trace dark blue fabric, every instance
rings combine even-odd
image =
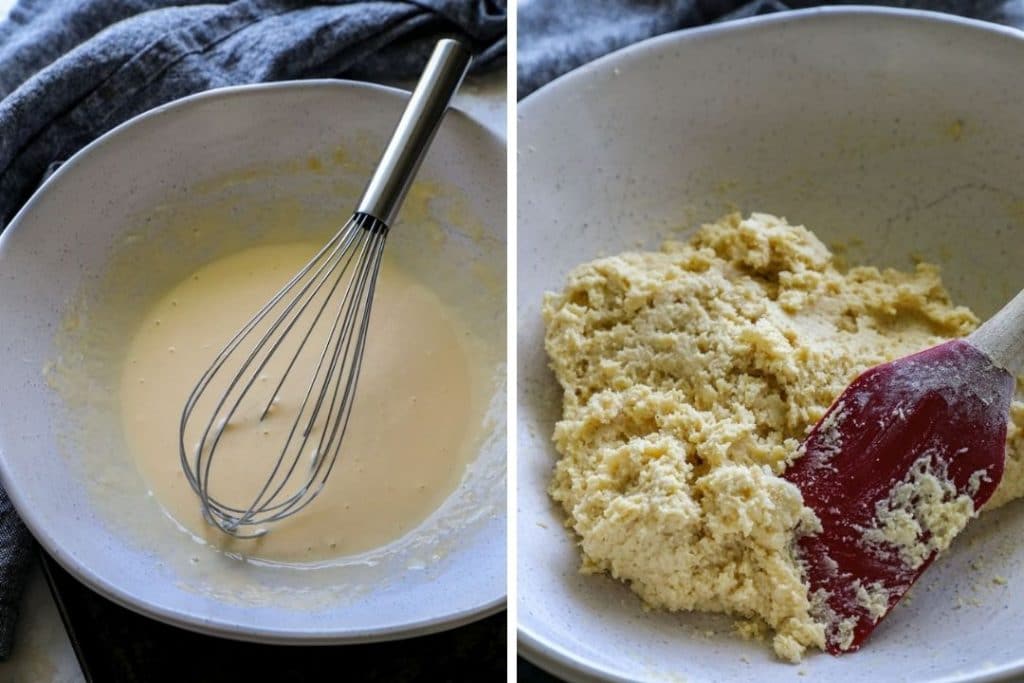
[[[879,5],[942,11],[1024,28],[1024,0],[893,0],[883,1],[823,2],[811,0],[630,0],[520,0],[518,14],[517,96],[521,98],[553,79],[603,55],[633,43],[659,34],[700,25],[780,11],[829,4]]]
[[[18,604],[27,571],[31,561],[34,546],[31,536],[18,516],[4,490],[0,486],[0,660],[5,660],[10,655],[18,611]]]
[[[503,63],[506,44],[506,0],[341,0],[313,2],[294,0],[239,0],[232,2],[188,0],[20,0],[0,27],[0,231],[5,226],[51,168],[112,127],[133,116],[168,101],[214,87],[267,81],[334,76],[371,80],[410,78],[418,74],[437,37],[456,36],[471,44],[477,56],[474,69],[485,69]],[[33,541],[0,487],[0,660],[10,653],[18,602],[33,552]]]
[[[484,69],[503,60],[505,48],[505,0],[440,0],[303,2],[296,0],[244,0],[202,3],[177,0],[21,0],[0,28],[0,226],[4,226],[37,185],[52,162],[64,160],[93,139],[126,119],[162,103],[209,88],[245,83],[334,76],[373,80],[407,78],[417,74],[436,38],[454,34],[470,41],[478,55],[475,68]]]

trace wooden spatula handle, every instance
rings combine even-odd
[[[1024,291],[1021,291],[1015,298],[968,337],[968,341],[989,356],[997,366],[1004,368],[1014,375],[1019,375],[1024,367]]]

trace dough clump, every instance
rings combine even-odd
[[[667,242],[659,252],[627,253],[583,264],[572,271],[562,292],[545,297],[546,348],[552,368],[563,389],[563,414],[552,437],[560,454],[549,493],[565,510],[567,523],[578,536],[584,573],[606,572],[627,583],[651,608],[724,612],[735,616],[742,634],[774,633],[772,646],[781,658],[797,662],[808,647],[824,647],[824,628],[811,617],[812,601],[792,551],[797,533],[813,532],[818,519],[803,504],[799,490],[778,476],[798,454],[799,443],[836,397],[862,370],[972,331],[979,321],[969,309],[952,305],[935,267],[921,262],[911,273],[862,266],[843,271],[825,245],[809,230],[768,214],[754,214],[745,219],[736,213],[699,229],[688,243]],[[1005,475],[987,510],[1024,495],[1024,403],[1014,402]]]

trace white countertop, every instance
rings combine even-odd
[[[32,568],[26,592],[22,599],[13,652],[9,660],[0,664],[0,680],[16,683],[79,683],[84,679],[39,564]],[[505,71],[468,79],[454,104],[474,116],[501,136],[505,136],[506,111],[505,88]],[[0,19],[5,18],[15,0],[0,0]]]
[[[18,683],[78,683],[85,680],[78,663],[41,569],[37,562],[32,568],[26,592],[22,598],[12,657],[6,662],[0,663],[0,680]]]

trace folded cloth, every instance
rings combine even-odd
[[[517,97],[522,98],[551,80],[603,55],[649,37],[684,28],[791,9],[798,9],[827,4],[879,5],[940,11],[1024,28],[1024,2],[1020,0],[855,0],[851,2],[823,2],[810,0],[631,0],[520,0],[518,11]]]
[[[31,536],[18,516],[4,490],[0,486],[0,660],[6,660],[10,653],[13,640],[14,627],[18,612],[18,602],[33,554],[33,544]]]
[[[4,226],[39,183],[50,163],[66,159],[94,138],[127,119],[160,104],[209,88],[245,83],[334,76],[374,80],[408,78],[418,73],[437,38],[448,34],[466,39],[478,55],[474,69],[485,69],[501,62],[505,52],[505,0],[414,0],[307,2],[296,0],[242,0],[222,2],[187,0],[88,0],[56,3],[51,0],[20,0],[0,29],[0,227]]]
[[[106,131],[136,114],[183,96],[218,86],[289,79],[339,76],[371,80],[409,79],[419,72],[438,37],[455,36],[467,41],[476,53],[475,70],[502,64],[506,45],[506,0],[403,0],[302,2],[298,0],[238,0],[230,3],[205,0],[83,0],[68,2],[20,0],[0,27],[0,231],[5,226],[51,168]],[[10,653],[18,600],[32,555],[32,539],[0,487],[0,660]]]

